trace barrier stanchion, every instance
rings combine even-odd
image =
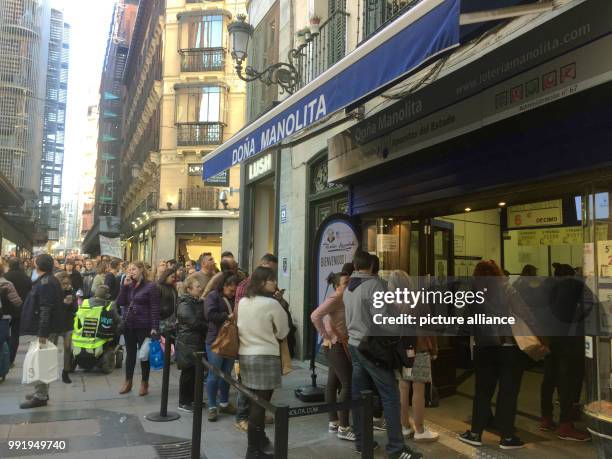
[[[164,365],[163,369],[160,411],[148,414],[144,417],[148,420],[155,422],[165,422],[177,420],[181,416],[177,413],[167,411],[168,400],[169,382],[170,371],[171,349],[172,341],[171,337],[165,334]]]
[[[196,370],[195,379],[195,394],[193,408],[194,408],[192,429],[191,450],[191,459],[201,459],[200,448],[201,450],[201,435],[202,423],[204,380],[204,366],[202,362],[202,353],[195,353],[196,358],[195,359]]]
[[[371,390],[361,392],[362,405],[360,409],[362,410],[362,422],[361,431],[362,437],[361,459],[373,459],[374,456],[373,451],[374,440],[373,439],[373,398]]]
[[[281,405],[276,407],[274,415],[274,458],[283,459],[287,459],[288,455],[288,445],[289,423],[289,407],[286,405]]]

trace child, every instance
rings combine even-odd
[[[201,298],[204,288],[196,277],[190,277],[185,280],[186,295],[181,296],[177,310],[177,339],[176,344],[177,366],[181,371],[179,387],[179,410],[193,413],[193,406],[195,387],[195,363],[192,353],[202,351],[204,347],[207,328],[204,316],[203,302]]]

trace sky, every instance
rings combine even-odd
[[[108,33],[112,15],[114,0],[52,0],[52,6],[64,11],[65,21],[71,25],[71,31],[68,94],[66,117],[65,149],[62,201],[70,201],[73,194],[77,192],[81,166],[79,162],[80,149],[85,137],[87,121],[87,109],[89,105],[97,103],[99,98],[99,92],[100,76],[104,58]]]

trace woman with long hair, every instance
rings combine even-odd
[[[267,401],[271,400],[274,389],[281,387],[281,365],[279,340],[286,338],[290,331],[287,314],[281,305],[273,296],[277,289],[277,280],[275,272],[271,268],[257,267],[251,276],[247,294],[240,301],[237,320],[240,342],[239,353],[240,371],[242,383],[259,397]],[[248,440],[247,459],[262,458],[273,458],[273,454],[269,451],[270,443],[264,432],[265,410],[256,403],[251,403],[248,424]]]
[[[132,388],[132,383],[138,349],[142,346],[146,338],[157,338],[159,328],[160,312],[160,294],[156,284],[148,280],[148,273],[142,261],[134,261],[129,265],[126,277],[122,286],[116,303],[123,307],[124,334],[126,349],[126,380],[119,393],[124,394],[130,392]],[[139,395],[143,396],[148,394],[148,382],[150,369],[149,360],[141,361],[141,383]]]
[[[218,288],[210,292],[206,297],[204,305],[205,315],[208,325],[208,329],[206,337],[206,351],[209,362],[217,368],[226,373],[231,373],[234,362],[233,358],[224,358],[214,353],[211,347],[225,321],[233,317],[234,307],[234,300],[239,278],[231,272],[225,272]],[[236,408],[229,403],[229,384],[209,370],[206,386],[208,399],[208,419],[211,423],[216,421],[219,413],[236,414]],[[217,408],[217,393],[219,393],[219,405]]]
[[[432,442],[438,440],[439,434],[425,427],[424,421],[425,409],[425,385],[432,382],[431,361],[437,357],[437,340],[435,336],[422,336],[417,333],[415,355],[413,365],[410,372],[402,370],[399,376],[399,383],[401,407],[401,417],[402,429],[404,436],[413,437],[415,442]],[[414,290],[413,284],[408,274],[400,270],[395,270],[389,275],[388,282],[389,291],[394,292],[398,290]],[[412,401],[413,427],[410,420],[410,391],[412,387]],[[401,307],[406,305],[398,305]]]
[[[91,286],[91,297],[100,285],[104,285],[105,278],[107,273],[109,269],[108,263],[105,261],[101,261],[96,267],[96,274],[93,279]]]
[[[347,272],[331,273],[327,281],[334,289],[333,293],[324,300],[311,314],[311,320],[318,333],[323,338],[322,351],[329,364],[328,377],[325,394],[326,403],[346,402],[351,400],[352,366],[348,348],[348,332],[346,327],[345,308],[342,298],[343,293],[349,281],[350,276]],[[349,423],[349,409],[329,412],[329,431],[337,434],[338,438],[350,441],[355,441],[355,435]]]
[[[475,343],[473,355],[475,374],[475,394],[473,402],[471,429],[460,435],[459,440],[477,447],[482,445],[482,432],[491,420],[491,401],[496,389],[498,390],[495,418],[495,423],[500,432],[500,441],[499,445],[501,449],[516,449],[524,447],[523,441],[515,435],[515,419],[522,376],[527,362],[527,357],[518,347],[510,325],[497,325],[495,329],[488,325],[486,329],[476,327],[473,334]],[[471,307],[473,313],[484,313],[489,316],[507,316],[511,314],[526,317],[526,308],[519,294],[508,283],[501,269],[494,260],[483,260],[478,263],[474,271],[474,286],[477,292],[486,292],[484,304],[474,303]]]
[[[157,282],[160,293],[160,333],[170,331],[175,327],[176,321],[176,313],[178,302],[178,294],[176,286],[177,277],[176,272],[176,268],[171,269],[166,269],[158,278],[158,282]]]

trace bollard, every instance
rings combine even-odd
[[[361,459],[373,459],[374,456],[373,451],[374,440],[373,439],[373,426],[372,422],[373,414],[373,400],[372,391],[366,390],[368,391],[361,391],[362,407],[361,405],[362,415],[362,424],[361,428],[362,440],[362,446]]]
[[[192,430],[191,451],[191,459],[201,459],[200,451],[201,447],[202,412],[203,410],[204,371],[204,367],[201,360],[202,356],[197,354],[196,355],[195,361],[196,365],[195,386],[194,409]]]
[[[289,413],[289,406],[285,405],[278,406],[274,414],[274,459],[287,459],[288,455]]]
[[[162,381],[161,404],[159,413],[155,412],[146,415],[145,418],[150,421],[157,422],[165,422],[177,420],[181,416],[177,413],[167,411],[170,369],[171,349],[172,342],[171,338],[165,333],[164,365],[163,370]]]

